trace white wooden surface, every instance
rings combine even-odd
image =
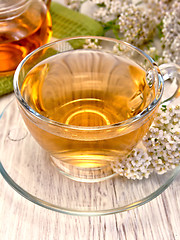
[[[165,192],[152,201],[140,207],[130,211],[101,217],[85,217],[71,216],[51,211],[43,208],[32,203],[25,199],[13,190],[3,178],[0,174],[0,240],[137,240],[180,240],[180,174]],[[12,97],[12,95],[8,95],[0,98],[0,113]]]
[[[180,240],[180,174],[166,191],[152,201],[140,207],[130,211],[102,217],[82,217],[65,215],[63,214],[50,211],[34,204],[25,199],[13,190],[0,175],[0,240],[60,240],[58,239],[67,240],[120,240],[135,240],[133,239],[142,240],[155,240]],[[0,113],[12,97],[12,95],[9,95],[0,98]],[[0,131],[4,131],[1,128]]]

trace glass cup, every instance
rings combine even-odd
[[[75,180],[86,182],[100,181],[115,175],[111,168],[111,163],[125,158],[143,137],[147,132],[154,118],[162,97],[164,84],[163,78],[159,68],[153,60],[145,53],[141,50],[127,43],[114,39],[102,37],[73,37],[75,38],[65,39],[44,45],[31,53],[20,63],[15,73],[14,80],[14,89],[20,111],[26,125],[32,135],[41,146],[50,154],[50,158],[55,167],[62,173]],[[161,68],[167,76],[166,68],[168,71],[168,76],[176,73],[176,68],[171,71],[167,66]]]

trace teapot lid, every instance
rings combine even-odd
[[[31,1],[31,0],[0,0],[0,21],[4,19],[10,19],[15,17],[25,11],[25,10],[28,6]]]

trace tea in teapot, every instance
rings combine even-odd
[[[14,71],[22,59],[29,53],[49,41],[52,33],[51,28],[52,25],[51,18],[47,5],[41,0],[10,0],[6,1],[0,0],[0,63],[0,74],[5,74]]]

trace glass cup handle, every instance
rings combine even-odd
[[[174,63],[166,63],[168,64],[163,64],[159,66],[159,68],[163,77],[164,81],[164,92],[162,98],[162,103],[166,103],[167,104],[178,98],[180,95],[180,66]]]

